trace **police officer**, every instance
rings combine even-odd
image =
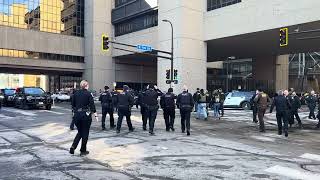
[[[145,90],[141,91],[138,95],[138,103],[140,107],[140,112],[142,116],[143,128],[144,132],[145,131],[147,130],[146,126],[147,122],[146,115],[146,106],[144,102]]]
[[[75,122],[74,117],[74,113],[72,108],[72,120],[70,126],[70,130],[74,130]],[[71,106],[72,104],[73,94],[74,94],[76,90],[74,89],[72,89],[70,97]]]
[[[224,107],[225,95],[221,88],[218,90],[220,102],[220,105],[221,117],[225,116],[224,115]]]
[[[293,91],[291,95],[292,97],[292,101],[290,101],[292,106],[291,109],[291,116],[292,116],[291,118],[293,122],[291,123],[294,124],[294,117],[296,117],[298,124],[298,126],[301,130],[302,126],[302,123],[298,113],[298,109],[302,108],[301,107],[301,102],[299,98],[296,94],[297,93]]]
[[[317,100],[317,98],[315,94],[315,91],[311,91],[310,95],[308,95],[306,99],[308,107],[310,111],[309,115],[309,119],[316,119],[314,111],[315,111]]]
[[[112,93],[112,98],[114,110],[117,111],[118,97],[117,97],[119,93],[114,89],[113,88],[111,95]]]
[[[198,102],[200,93],[200,89],[198,88],[197,88],[195,93],[193,95],[193,99],[195,106],[195,111],[193,112],[197,112],[198,110]]]
[[[133,132],[134,130],[134,129],[131,122],[131,109],[133,105],[133,101],[134,101],[133,97],[130,93],[129,91],[129,87],[126,85],[124,85],[123,88],[123,92],[122,92],[117,95],[118,109],[118,114],[117,131],[115,132],[120,133],[122,122],[124,115],[126,118],[127,124],[130,132]]]
[[[288,113],[290,110],[290,104],[288,99],[284,96],[282,91],[278,91],[278,96],[274,97],[274,99],[270,109],[270,113],[272,113],[274,107],[276,107],[276,115],[278,127],[278,134],[281,135],[283,131],[285,133],[285,137],[288,137]]]
[[[81,90],[76,91],[73,96],[72,101],[72,108],[74,112],[74,116],[75,124],[78,130],[78,132],[76,136],[70,149],[70,154],[74,154],[74,151],[77,147],[80,140],[81,138],[82,140],[80,152],[80,156],[89,154],[89,150],[88,152],[86,147],[89,135],[89,132],[92,121],[92,116],[90,115],[94,114],[96,118],[98,117],[96,111],[95,105],[94,104],[93,95],[88,91],[89,85],[88,81],[83,80],[80,84]]]
[[[257,104],[258,110],[258,114],[259,124],[260,132],[265,132],[264,120],[263,120],[269,101],[270,103],[269,96],[260,89],[259,88],[258,93],[254,99],[254,103],[255,101]]]
[[[254,100],[257,95],[258,93],[259,95],[259,91],[257,90],[255,94],[254,94],[250,100],[252,106],[253,118],[253,122],[255,123],[259,122],[257,120],[258,106],[257,102],[254,101]]]
[[[110,127],[111,129],[115,128],[114,122],[114,118],[113,113],[114,109],[113,104],[112,95],[109,91],[109,88],[110,87],[106,86],[104,88],[105,91],[101,93],[101,94],[99,98],[100,103],[101,101],[102,111],[102,130],[105,130],[105,123],[106,115],[109,114],[110,120]]]
[[[149,119],[149,131],[150,135],[154,135],[154,126],[157,114],[159,107],[157,98],[162,95],[161,91],[155,86],[153,85],[149,85],[149,86],[145,93],[144,102],[146,107],[145,116],[146,119]],[[147,121],[143,122],[146,123],[146,122]],[[145,123],[144,125],[146,125]]]
[[[189,93],[187,87],[184,87],[182,93],[178,95],[176,103],[180,110],[181,120],[181,127],[182,133],[185,133],[185,128],[187,128],[187,136],[190,136],[190,118],[191,114],[194,104],[192,95]]]
[[[176,96],[177,95],[173,94],[173,89],[171,88],[169,88],[167,93],[161,96],[160,103],[162,110],[163,108],[165,123],[166,127],[166,131],[170,131],[170,128],[173,132],[175,129],[174,129],[175,111],[175,102]]]

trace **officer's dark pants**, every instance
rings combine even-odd
[[[70,129],[74,129],[75,124],[75,120],[73,115],[72,120],[70,125]]]
[[[185,128],[187,128],[187,132],[190,132],[190,120],[191,112],[186,110],[180,110],[181,120],[181,128],[182,132],[185,132]]]
[[[143,125],[143,129],[146,129],[147,121],[146,111],[146,107],[142,106],[141,105],[140,113],[141,111]]]
[[[146,108],[146,117],[144,118],[149,119],[149,132],[153,132],[154,128],[154,126],[157,114],[158,109],[156,108]]]
[[[88,150],[87,149],[86,147],[89,135],[89,132],[92,121],[91,115],[87,116],[86,113],[87,112],[76,112],[74,117],[75,121],[75,124],[78,130],[78,132],[73,142],[72,147],[72,148],[76,149],[81,139],[82,141],[80,152],[84,152]]]
[[[223,103],[220,103],[221,116],[224,116],[224,110]]]
[[[288,115],[286,111],[280,111],[279,113],[278,111],[276,115],[278,127],[278,132],[281,136],[282,132],[288,132],[288,118],[287,120]]]
[[[265,131],[264,118],[263,120],[266,110],[267,109],[259,108],[258,109],[258,113],[259,125],[260,131]]]
[[[109,114],[110,120],[110,128],[113,128],[115,126],[114,123],[113,108],[102,108],[102,128],[105,128],[105,125],[106,115]]]
[[[253,114],[253,122],[259,122],[257,120],[257,116],[258,110],[257,106],[253,106],[252,108]]]
[[[313,119],[311,118],[316,119],[314,111],[315,111],[315,107],[313,106],[309,106],[310,113],[309,114],[309,119]]]
[[[174,127],[175,113],[175,109],[173,108],[169,109],[171,108],[165,108],[164,111],[164,116],[166,128],[166,130],[170,130],[169,129]]]
[[[297,120],[298,124],[302,124],[301,120],[298,113],[298,110],[294,110],[290,111],[291,115],[290,113],[291,116],[290,119],[289,124],[294,124],[294,116]]]
[[[117,129],[118,130],[120,131],[122,123],[123,118],[125,115],[127,123],[129,130],[133,130],[133,129],[130,116],[131,116],[131,112],[127,109],[120,109],[119,107],[118,112],[118,116]]]

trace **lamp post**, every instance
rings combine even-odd
[[[171,66],[170,77],[171,75],[170,80],[170,87],[172,87],[172,83],[174,82],[173,79],[173,70],[174,72],[173,65],[173,60],[174,56],[173,51],[173,26],[172,22],[166,19],[162,20],[164,22],[170,23],[171,27]]]

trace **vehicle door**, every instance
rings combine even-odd
[[[225,105],[228,106],[239,106],[241,105],[241,101],[242,103],[245,99],[246,98],[244,93],[240,92],[231,92],[233,93],[229,93],[225,101]]]

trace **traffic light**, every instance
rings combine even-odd
[[[170,80],[170,70],[166,70],[166,79]]]
[[[109,49],[109,39],[108,35],[104,34],[102,36],[102,51],[108,51]]]
[[[288,28],[284,28],[280,29],[280,47],[283,47],[288,45]]]
[[[174,80],[178,79],[178,70],[175,69],[174,72]]]

